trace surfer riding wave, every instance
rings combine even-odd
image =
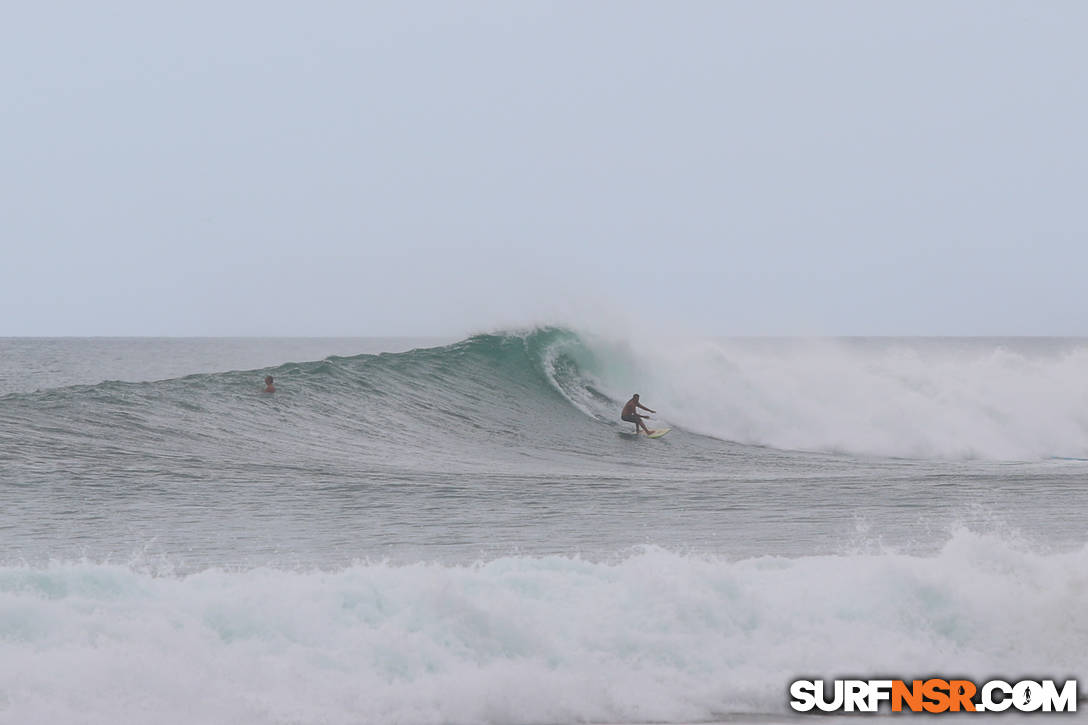
[[[637,434],[640,428],[649,436],[651,432],[642,420],[648,417],[637,413],[638,407],[651,413],[657,412],[643,405],[639,401],[639,394],[636,393],[624,406],[621,413],[621,419],[626,422],[630,422],[636,425],[635,433]]]

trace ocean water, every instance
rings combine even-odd
[[[206,340],[0,339],[0,721],[15,723],[500,723],[791,721],[787,684],[798,677],[956,675],[973,679],[1088,676],[1088,504],[1088,339],[630,339],[563,328],[538,328],[459,340]],[[674,428],[658,441],[635,436],[617,413],[634,391],[657,413],[649,424]],[[265,374],[276,376],[277,393],[260,393]]]

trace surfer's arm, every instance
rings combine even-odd
[[[656,413],[657,412],[647,407],[640,404],[637,404],[639,408],[646,410],[652,413]]]

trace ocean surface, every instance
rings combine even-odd
[[[633,338],[554,327],[478,335],[462,340],[350,339],[0,339],[0,723],[582,723],[792,722],[787,685],[796,678],[956,675],[973,679],[1088,678],[1088,339],[749,339]],[[635,391],[656,412],[649,425],[674,429],[658,441],[635,435],[618,410]],[[264,375],[275,375],[277,393],[261,393]]]

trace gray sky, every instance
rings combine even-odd
[[[343,2],[16,3],[0,25],[0,335],[449,335],[530,322],[600,323],[611,319],[717,334],[1088,334],[1088,140],[1088,2]]]

